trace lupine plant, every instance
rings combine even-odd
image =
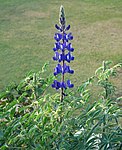
[[[58,76],[56,75],[61,74],[62,78],[61,81],[54,80],[52,87],[56,89],[56,90],[61,89],[61,96],[60,98],[61,102],[62,102],[65,95],[64,90],[67,88],[72,88],[74,87],[74,83],[73,85],[70,80],[65,81],[65,73],[73,74],[74,72],[75,71],[71,69],[70,66],[67,65],[66,62],[70,63],[70,61],[74,60],[74,55],[73,57],[71,53],[75,50],[70,42],[73,38],[71,31],[70,33],[65,33],[70,29],[70,25],[66,26],[66,21],[65,14],[63,6],[60,7],[59,22],[60,26],[56,24],[55,26],[58,31],[59,32],[55,33],[54,38],[56,40],[55,47],[53,49],[55,53],[55,56],[53,58],[54,61],[58,61],[58,63],[55,69],[54,70],[54,76]]]
[[[65,91],[65,89],[74,87],[70,80],[64,81],[64,74],[67,73],[73,74],[75,72],[65,63],[70,63],[74,58],[71,54],[74,50],[71,45],[69,41],[73,39],[72,33],[65,33],[70,29],[70,25],[66,26],[66,19],[64,13],[64,9],[61,5],[59,20],[60,26],[54,25],[59,32],[55,34],[54,38],[56,41],[55,46],[53,49],[55,53],[54,60],[58,61],[58,64],[54,70],[54,75],[50,75],[47,77],[43,77],[48,65],[49,64],[45,64],[42,68],[42,70],[36,73],[29,73],[24,80],[23,80],[18,84],[13,84],[7,87],[5,91],[0,92],[0,150],[61,150],[122,150],[122,127],[121,122],[122,112],[120,107],[118,103],[122,98],[116,95],[116,88],[111,82],[112,77],[116,77],[117,73],[122,65],[121,63],[111,67],[110,62],[104,61],[102,66],[96,70],[95,74],[86,81],[72,92]],[[48,93],[48,89],[53,81],[52,87],[56,89],[56,90],[61,89],[61,95],[57,94]],[[90,91],[94,91],[94,85],[101,88],[96,90],[98,94],[99,93],[97,97],[92,98],[94,93]],[[60,82],[56,80],[54,80],[58,74],[61,74],[62,78]],[[67,95],[64,101],[64,96]]]

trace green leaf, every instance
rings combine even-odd
[[[14,100],[6,106],[5,110],[7,111],[13,107],[18,103],[16,99]]]
[[[42,68],[42,73],[46,71],[47,67],[49,66],[49,62],[48,62],[44,64]]]
[[[1,150],[7,150],[9,147],[8,148],[7,144],[4,144],[1,148]]]
[[[10,111],[10,115],[11,119],[13,118],[15,113],[16,107],[15,107]]]

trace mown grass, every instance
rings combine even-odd
[[[74,36],[73,45],[75,49],[74,56],[75,54],[75,61],[71,65],[75,71],[74,75],[70,77],[73,81],[77,85],[81,83],[86,79],[91,76],[92,76],[97,67],[100,66],[103,60],[111,60],[115,63],[122,62],[122,41],[121,43],[122,35],[122,10],[121,8],[122,4],[122,0],[74,0],[76,1],[66,0],[68,1],[62,0],[61,1],[55,0],[52,1],[48,0],[7,0],[0,0],[0,91],[9,83],[13,81],[18,82],[25,76],[25,74],[31,70],[35,71],[40,70],[43,65],[46,61],[50,62],[49,72],[53,72],[53,69],[56,63],[51,59],[54,54],[52,49],[54,43],[53,36],[56,31],[54,27],[55,24],[58,23],[58,18],[59,8],[62,3],[64,5],[67,19],[67,24],[71,24],[71,30]],[[116,82],[119,88],[121,88],[121,75]]]

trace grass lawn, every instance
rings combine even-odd
[[[53,69],[56,64],[57,63],[52,61],[52,57],[54,53],[52,49],[53,47],[54,41],[53,37],[56,30],[54,26],[58,21],[59,12],[59,8],[61,4],[64,6],[66,14],[67,20],[67,24],[71,24],[71,30],[74,36],[73,45],[75,49],[74,56],[75,54],[75,61],[71,63],[72,68],[75,70],[75,74],[70,77],[72,81],[77,85],[81,83],[89,77],[93,75],[94,71],[100,66],[103,60],[111,60],[114,64],[122,62],[122,0],[0,0],[0,90],[13,81],[18,82],[31,70],[35,71],[39,71],[40,69],[47,60],[50,62],[50,67],[48,72],[53,72]],[[120,89],[121,87],[122,77],[121,76],[115,81]]]

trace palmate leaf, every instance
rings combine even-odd
[[[122,137],[120,133],[120,135],[116,132],[112,132],[111,130],[111,132],[103,134],[101,140],[100,138],[101,141],[99,145],[101,149],[115,149],[115,150],[119,148],[122,142]]]
[[[5,108],[5,111],[7,111],[14,107],[15,107],[15,106],[18,102],[16,99],[14,100],[10,103],[7,104]]]
[[[87,104],[86,111],[86,113],[90,113],[91,111],[95,110],[96,102],[92,103],[94,104]]]
[[[10,114],[10,115],[11,120],[14,116],[16,111],[16,107],[15,107],[11,109]]]
[[[102,110],[96,110],[98,109],[95,110],[89,114],[92,119],[96,119],[100,117],[100,115],[99,115],[101,111]]]
[[[95,124],[92,128],[88,134],[86,138],[86,141],[88,141],[88,140],[92,135],[94,132],[94,130],[96,130],[99,124],[99,122]]]
[[[0,95],[0,100],[5,99],[10,93],[10,91],[4,91],[6,92],[1,92]]]

